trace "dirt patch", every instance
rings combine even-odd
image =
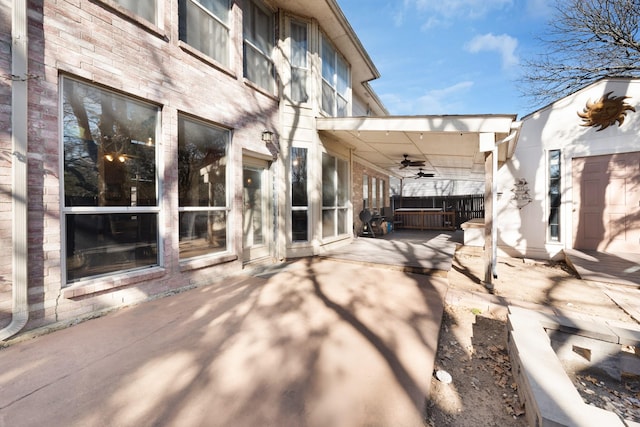
[[[431,382],[431,397],[428,410],[428,421],[430,426],[526,426],[524,411],[517,394],[517,387],[511,374],[511,365],[506,349],[506,319],[482,315],[474,308],[446,306],[440,333],[435,369],[445,371],[450,374],[452,381],[448,385],[434,377]]]
[[[451,383],[446,384],[434,377],[431,382],[431,393],[427,420],[429,426],[526,426],[525,411],[517,395],[517,386],[511,372],[511,365],[506,348],[507,337],[506,314],[504,310],[488,311],[485,306],[467,300],[453,306],[446,305],[441,328],[435,370],[445,370],[451,377]],[[488,291],[482,283],[484,263],[483,257],[457,251],[449,277],[450,291],[462,294],[487,295],[487,300],[538,308],[565,315],[580,313],[633,323],[637,323],[613,302],[596,284],[580,280],[565,263],[508,258],[500,258],[497,266],[498,278],[493,280],[493,289]],[[601,385],[593,384],[594,378],[577,373],[569,375],[576,385],[585,389],[591,384],[594,388],[587,403],[595,404],[599,401],[612,407],[618,405],[607,400],[610,387],[600,379],[594,380]],[[636,398],[635,385],[621,398],[628,406],[634,404]]]

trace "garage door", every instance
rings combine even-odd
[[[627,252],[640,253],[640,152],[578,158],[573,159],[573,200],[574,248],[612,252]]]

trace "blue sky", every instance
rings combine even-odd
[[[521,96],[517,80],[521,72],[522,60],[541,52],[536,37],[542,35],[546,24],[553,14],[552,0],[337,0],[340,6],[381,74],[380,78],[370,83],[392,115],[449,114],[517,114],[519,118],[536,110]]]

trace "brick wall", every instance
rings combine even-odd
[[[29,82],[29,152],[28,156],[29,184],[29,287],[30,319],[27,329],[146,299],[152,296],[197,284],[206,283],[240,268],[242,262],[234,261],[213,266],[199,265],[181,269],[178,258],[177,193],[177,169],[173,160],[177,157],[177,119],[179,111],[234,130],[229,156],[236,164],[234,180],[240,184],[242,171],[240,165],[243,148],[269,155],[260,138],[263,128],[278,129],[277,98],[254,88],[243,80],[241,11],[237,2],[233,7],[232,22],[233,61],[229,67],[224,67],[182,45],[178,39],[178,1],[163,0],[164,15],[161,26],[156,27],[120,9],[108,0],[60,0],[56,2],[29,1],[29,72],[37,77]],[[94,84],[154,103],[161,107],[161,139],[158,144],[165,165],[160,206],[164,215],[163,266],[150,273],[136,272],[87,281],[78,292],[70,292],[62,281],[62,260],[60,172],[59,83],[61,75],[79,78]],[[3,79],[0,88],[0,244],[11,248],[10,223],[10,160],[5,153],[11,138],[8,134],[10,90]],[[2,2],[0,18],[0,74],[8,75],[11,22],[7,2]],[[0,257],[0,328],[8,318],[6,306],[10,300],[10,257]],[[233,202],[230,221],[241,225],[241,187],[230,189]],[[239,227],[232,241],[238,242],[234,253],[241,251],[242,234]]]

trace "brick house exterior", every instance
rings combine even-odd
[[[267,262],[318,253],[327,248],[349,243],[362,192],[362,182],[345,192],[339,188],[349,184],[352,171],[386,180],[379,172],[369,171],[354,161],[348,147],[322,137],[314,129],[314,117],[332,112],[325,104],[330,88],[317,73],[320,61],[334,55],[340,70],[347,64],[349,88],[334,114],[387,113],[365,82],[377,77],[376,71],[334,0],[323,0],[306,7],[283,1],[230,1],[227,8],[207,10],[197,2],[165,0],[146,2],[99,0],[26,1],[28,73],[14,76],[11,44],[24,39],[13,34],[25,0],[0,1],[0,209],[0,243],[9,250],[0,260],[0,330],[12,321],[12,298],[21,290],[27,293],[28,322],[19,328],[27,330],[59,322],[66,322],[195,286],[205,285],[240,271],[253,261]],[[224,172],[222,205],[212,199],[197,206],[185,205],[182,141],[201,131],[220,136],[225,153],[213,163],[200,167],[200,184],[214,188],[212,170],[222,166]],[[189,256],[183,226],[191,214],[199,219],[216,218],[222,239],[221,248],[201,256]],[[11,147],[20,130],[11,126],[19,122],[12,111],[12,96],[18,96],[22,87],[27,93],[27,183],[12,183],[21,154]],[[293,100],[292,40],[296,24],[310,64],[295,66],[307,72],[304,103]],[[306,207],[292,203],[292,150],[297,147],[308,157],[304,184],[309,196]],[[17,190],[22,184],[27,190],[27,237],[12,231]],[[214,22],[217,28],[211,37],[194,38],[186,20],[196,17]],[[251,31],[262,32],[267,24],[274,35],[271,57],[260,57],[261,37],[253,37]],[[112,141],[122,136],[122,123],[130,123],[125,143],[119,143],[120,151],[106,152],[107,131]],[[261,175],[260,197],[268,202],[259,209],[246,197],[257,189],[248,184]],[[72,169],[72,150],[90,152],[79,160],[96,162],[88,169]],[[217,46],[210,48],[213,37],[227,37],[228,48],[216,59]],[[28,279],[15,280],[16,265],[26,262]],[[337,190],[322,186],[331,172],[337,174]],[[91,189],[86,171],[97,174],[98,190]],[[19,238],[27,242],[27,256],[15,250]],[[263,224],[247,218],[246,211],[263,215]],[[264,129],[274,133],[274,142],[263,142]],[[139,166],[149,163],[147,170],[133,172],[132,164]],[[337,192],[335,203],[319,196]],[[259,240],[265,246],[259,251],[250,246]],[[291,231],[302,224],[307,228],[297,235]],[[102,147],[94,136],[102,132]],[[118,232],[130,240],[117,240]],[[136,117],[146,113],[146,122]]]

